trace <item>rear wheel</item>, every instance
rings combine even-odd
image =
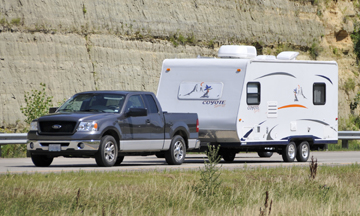
[[[45,155],[31,155],[31,158],[35,166],[40,167],[46,167],[50,166],[51,162],[52,164],[53,158],[54,157],[49,157]]]
[[[273,152],[258,152],[259,157],[265,157],[269,158],[270,157],[273,155]]]
[[[108,135],[105,135],[101,140],[98,151],[95,156],[95,159],[98,166],[108,167],[112,166],[116,163],[118,152],[118,148],[115,140],[112,136]]]
[[[290,142],[289,144],[285,146],[282,150],[282,157],[285,163],[286,162],[293,162],[295,160],[296,154],[296,146],[295,142]]]
[[[222,156],[225,162],[233,162],[235,158],[236,154],[235,152],[226,152],[222,154]]]
[[[174,136],[171,142],[169,150],[165,153],[165,157],[166,161],[169,165],[180,165],[184,162],[186,153],[186,147],[184,139],[179,135],[175,135],[177,136]]]
[[[297,149],[298,149],[297,151],[296,158],[298,162],[306,162],[308,160],[310,153],[310,146],[308,142],[307,141],[303,141],[298,145]]]

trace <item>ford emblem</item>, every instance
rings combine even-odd
[[[58,124],[56,124],[51,127],[54,129],[60,129],[62,126]]]

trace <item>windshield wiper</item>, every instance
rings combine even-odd
[[[69,109],[61,109],[56,112],[72,112],[75,110]]]
[[[102,110],[92,109],[85,109],[87,110],[82,110],[80,111],[89,112],[106,112]]]

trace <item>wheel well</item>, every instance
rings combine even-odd
[[[311,147],[313,144],[313,139],[311,138],[293,138],[295,139],[291,139],[290,142],[295,142],[296,145],[300,144],[302,141],[307,141]]]
[[[187,150],[188,148],[188,138],[186,132],[182,131],[183,130],[179,130],[175,132],[173,136],[180,135],[182,138],[183,136],[183,138],[185,142]]]
[[[120,140],[119,136],[116,131],[112,130],[107,130],[104,134],[103,132],[103,137],[107,135],[111,135],[116,141],[118,148],[119,146]]]

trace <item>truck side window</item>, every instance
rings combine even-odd
[[[324,105],[326,102],[326,87],[325,83],[314,83],[313,86],[313,104],[316,105]]]
[[[144,104],[140,95],[134,95],[130,97],[127,103],[126,108],[125,110],[127,111],[131,108],[145,108]]]
[[[147,101],[148,109],[148,113],[158,113],[158,108],[154,99],[152,96],[153,95],[146,94],[144,98],[145,98],[145,101]]]
[[[260,103],[260,83],[258,82],[249,82],[247,85],[247,104],[250,105],[259,105]]]

